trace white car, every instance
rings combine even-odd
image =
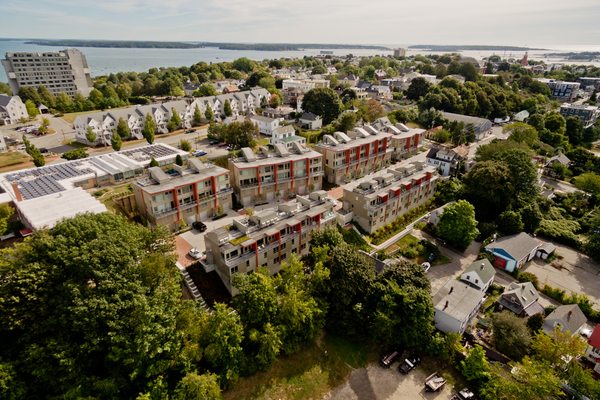
[[[203,256],[203,252],[202,252],[195,248],[192,248],[188,253],[189,256],[197,260],[200,260]]]
[[[428,262],[423,262],[421,265],[426,273],[427,272],[428,272],[431,267],[431,264]]]

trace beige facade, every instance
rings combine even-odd
[[[255,204],[287,199],[298,194],[306,194],[321,189],[323,173],[322,158],[321,154],[306,147],[295,141],[289,149],[284,143],[279,143],[269,147],[261,147],[257,155],[249,148],[242,149],[242,157],[235,159],[229,159],[229,169],[231,173],[231,183],[238,201],[244,206],[250,206]]]
[[[391,134],[380,131],[370,126],[360,127],[346,133],[336,132],[332,135],[324,135],[323,139],[314,149],[324,155],[324,169],[327,182],[339,185],[389,166],[391,162],[392,150],[390,146]]]
[[[57,52],[50,52],[32,53],[26,52],[6,53],[6,59],[2,61],[13,93],[18,93],[21,88],[44,86],[53,94],[65,93],[72,97],[77,93],[88,96],[93,87],[88,65],[84,54],[76,49],[68,49]]]
[[[424,203],[433,196],[438,179],[438,175],[435,169],[422,163],[414,163],[394,168],[390,168],[377,174],[373,178],[352,184],[344,188],[342,214],[352,213],[352,219],[366,231],[371,233],[391,222],[410,210]]]
[[[392,150],[392,160],[397,161],[408,158],[418,152],[419,146],[423,144],[423,138],[425,133],[425,129],[415,128],[410,128],[401,123],[393,124],[391,122],[387,117],[381,117],[372,124],[374,128],[392,134],[390,141],[390,146]]]
[[[295,200],[280,204],[275,208],[264,210],[256,213],[249,217],[242,217],[235,219],[231,225],[207,233],[204,238],[207,252],[207,264],[215,269],[230,293],[236,294],[236,290],[232,286],[232,276],[237,273],[251,273],[260,267],[267,268],[271,274],[277,273],[281,268],[281,263],[286,261],[294,252],[300,257],[308,254],[310,249],[311,232],[325,226],[335,224],[336,219],[332,204],[325,191],[318,191],[305,196],[297,196]]]
[[[133,186],[137,207],[141,215],[145,217],[150,225],[163,225],[173,231],[178,229],[183,222],[190,224],[195,221],[207,219],[223,211],[231,208],[231,197],[232,191],[229,180],[229,170],[210,164],[204,164],[197,159],[193,158],[188,161],[188,168],[173,165],[171,172],[167,174],[159,167],[149,167],[149,176],[137,181]]]

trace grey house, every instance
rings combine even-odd
[[[559,327],[561,331],[565,332],[567,331],[574,335],[578,334],[581,329],[587,323],[587,319],[577,304],[572,304],[570,305],[562,305],[558,307],[546,317],[542,327],[546,333],[550,334],[554,331],[555,327]]]

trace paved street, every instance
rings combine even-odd
[[[347,381],[335,389],[324,398],[327,400],[417,400],[426,399],[447,400],[452,397],[453,389],[450,385],[445,385],[439,392],[435,393],[426,392],[424,388],[424,383],[428,374],[420,368],[418,368],[407,375],[403,375],[397,370],[398,362],[395,362],[389,369],[385,369],[376,364],[371,364],[366,367],[354,370]]]
[[[535,274],[538,278],[541,285],[547,284],[553,287],[562,289],[570,293],[575,293],[586,294],[594,304],[594,308],[600,310],[600,265],[587,256],[563,245],[554,243],[557,247],[556,254],[564,257],[563,260],[557,260],[562,266],[562,268],[557,268],[541,260],[536,259],[525,267],[524,271]]]
[[[560,181],[543,176],[540,176],[540,183],[555,190],[559,190],[566,193],[572,193],[581,191],[569,183],[562,181]]]

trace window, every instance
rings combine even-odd
[[[238,272],[238,266],[233,266],[235,267],[230,268],[230,274],[233,274]]]

